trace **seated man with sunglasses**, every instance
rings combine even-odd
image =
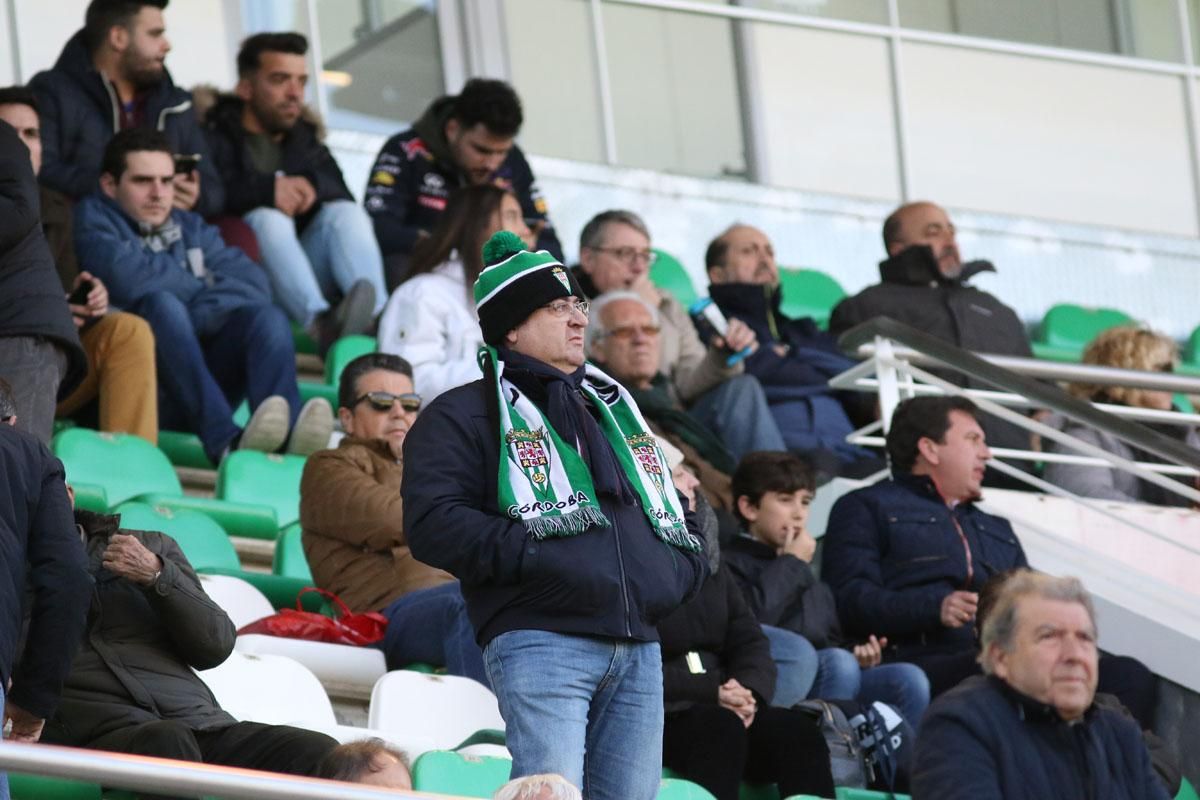
[[[336,449],[321,450],[308,459],[302,476],[300,514],[304,549],[317,585],[338,595],[354,612],[379,611],[390,620],[382,645],[390,670],[415,662],[444,665],[451,674],[470,677],[488,686],[480,653],[458,583],[450,574],[417,561],[410,552],[404,529],[400,487],[403,472],[402,443],[420,408],[422,399],[414,391],[411,365],[399,356],[372,352],[352,360],[341,374],[338,398],[340,423],[347,434]]]

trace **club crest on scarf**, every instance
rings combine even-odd
[[[550,458],[549,437],[544,427],[533,430],[524,430],[514,429],[507,432],[505,438],[511,453],[511,457],[519,466],[540,498],[545,499],[550,493],[550,485],[549,474]]]
[[[661,495],[664,491],[664,472],[658,446],[652,434],[645,433],[626,436],[626,441],[630,448],[638,465],[647,474]]]

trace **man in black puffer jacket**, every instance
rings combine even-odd
[[[70,38],[53,68],[36,74],[28,84],[38,98],[43,146],[43,167],[38,177],[42,183],[76,199],[97,190],[104,148],[115,133],[128,128],[158,129],[166,135],[175,154],[200,156],[196,169],[175,176],[175,207],[208,216],[221,213],[225,195],[194,113],[190,93],[176,86],[163,65],[170,45],[166,38],[162,11],[169,0],[92,0],[85,15],[85,27]]]
[[[693,517],[684,511],[663,456],[625,388],[583,361],[587,305],[573,276],[549,254],[528,252],[516,235],[500,231],[484,247],[485,268],[475,285],[475,298],[486,348],[481,350],[485,378],[441,394],[415,422],[404,441],[403,523],[414,558],[457,576],[506,725],[507,744],[514,757],[512,777],[549,772],[562,774],[593,800],[652,800],[658,791],[662,761],[662,671],[656,623],[697,591],[707,572]]]
[[[61,288],[55,265],[40,224],[40,196],[28,149],[10,125],[0,120],[0,312],[0,374],[14,389],[20,428],[49,444],[57,398],[66,397],[83,379],[87,372],[87,361]]]

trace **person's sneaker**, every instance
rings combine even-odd
[[[320,315],[314,321],[311,332],[317,345],[319,355],[323,358],[337,340],[345,336],[366,333],[371,327],[376,298],[374,289],[369,281],[362,279],[352,285],[338,304]]]
[[[301,409],[287,445],[287,453],[296,455],[307,456],[319,450],[327,448],[334,428],[334,420],[331,406],[325,398],[311,398]]]
[[[247,449],[268,452],[276,452],[282,447],[287,438],[290,418],[290,407],[288,402],[283,396],[273,395],[262,401],[254,411],[243,430],[237,443],[237,449]]]

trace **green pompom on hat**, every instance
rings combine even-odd
[[[510,231],[499,231],[484,244],[482,255],[485,267],[474,284],[474,298],[484,341],[493,346],[502,345],[507,332],[517,327],[539,308],[557,299],[573,296],[584,300],[584,294],[574,275],[548,251],[528,251],[520,237]]]

